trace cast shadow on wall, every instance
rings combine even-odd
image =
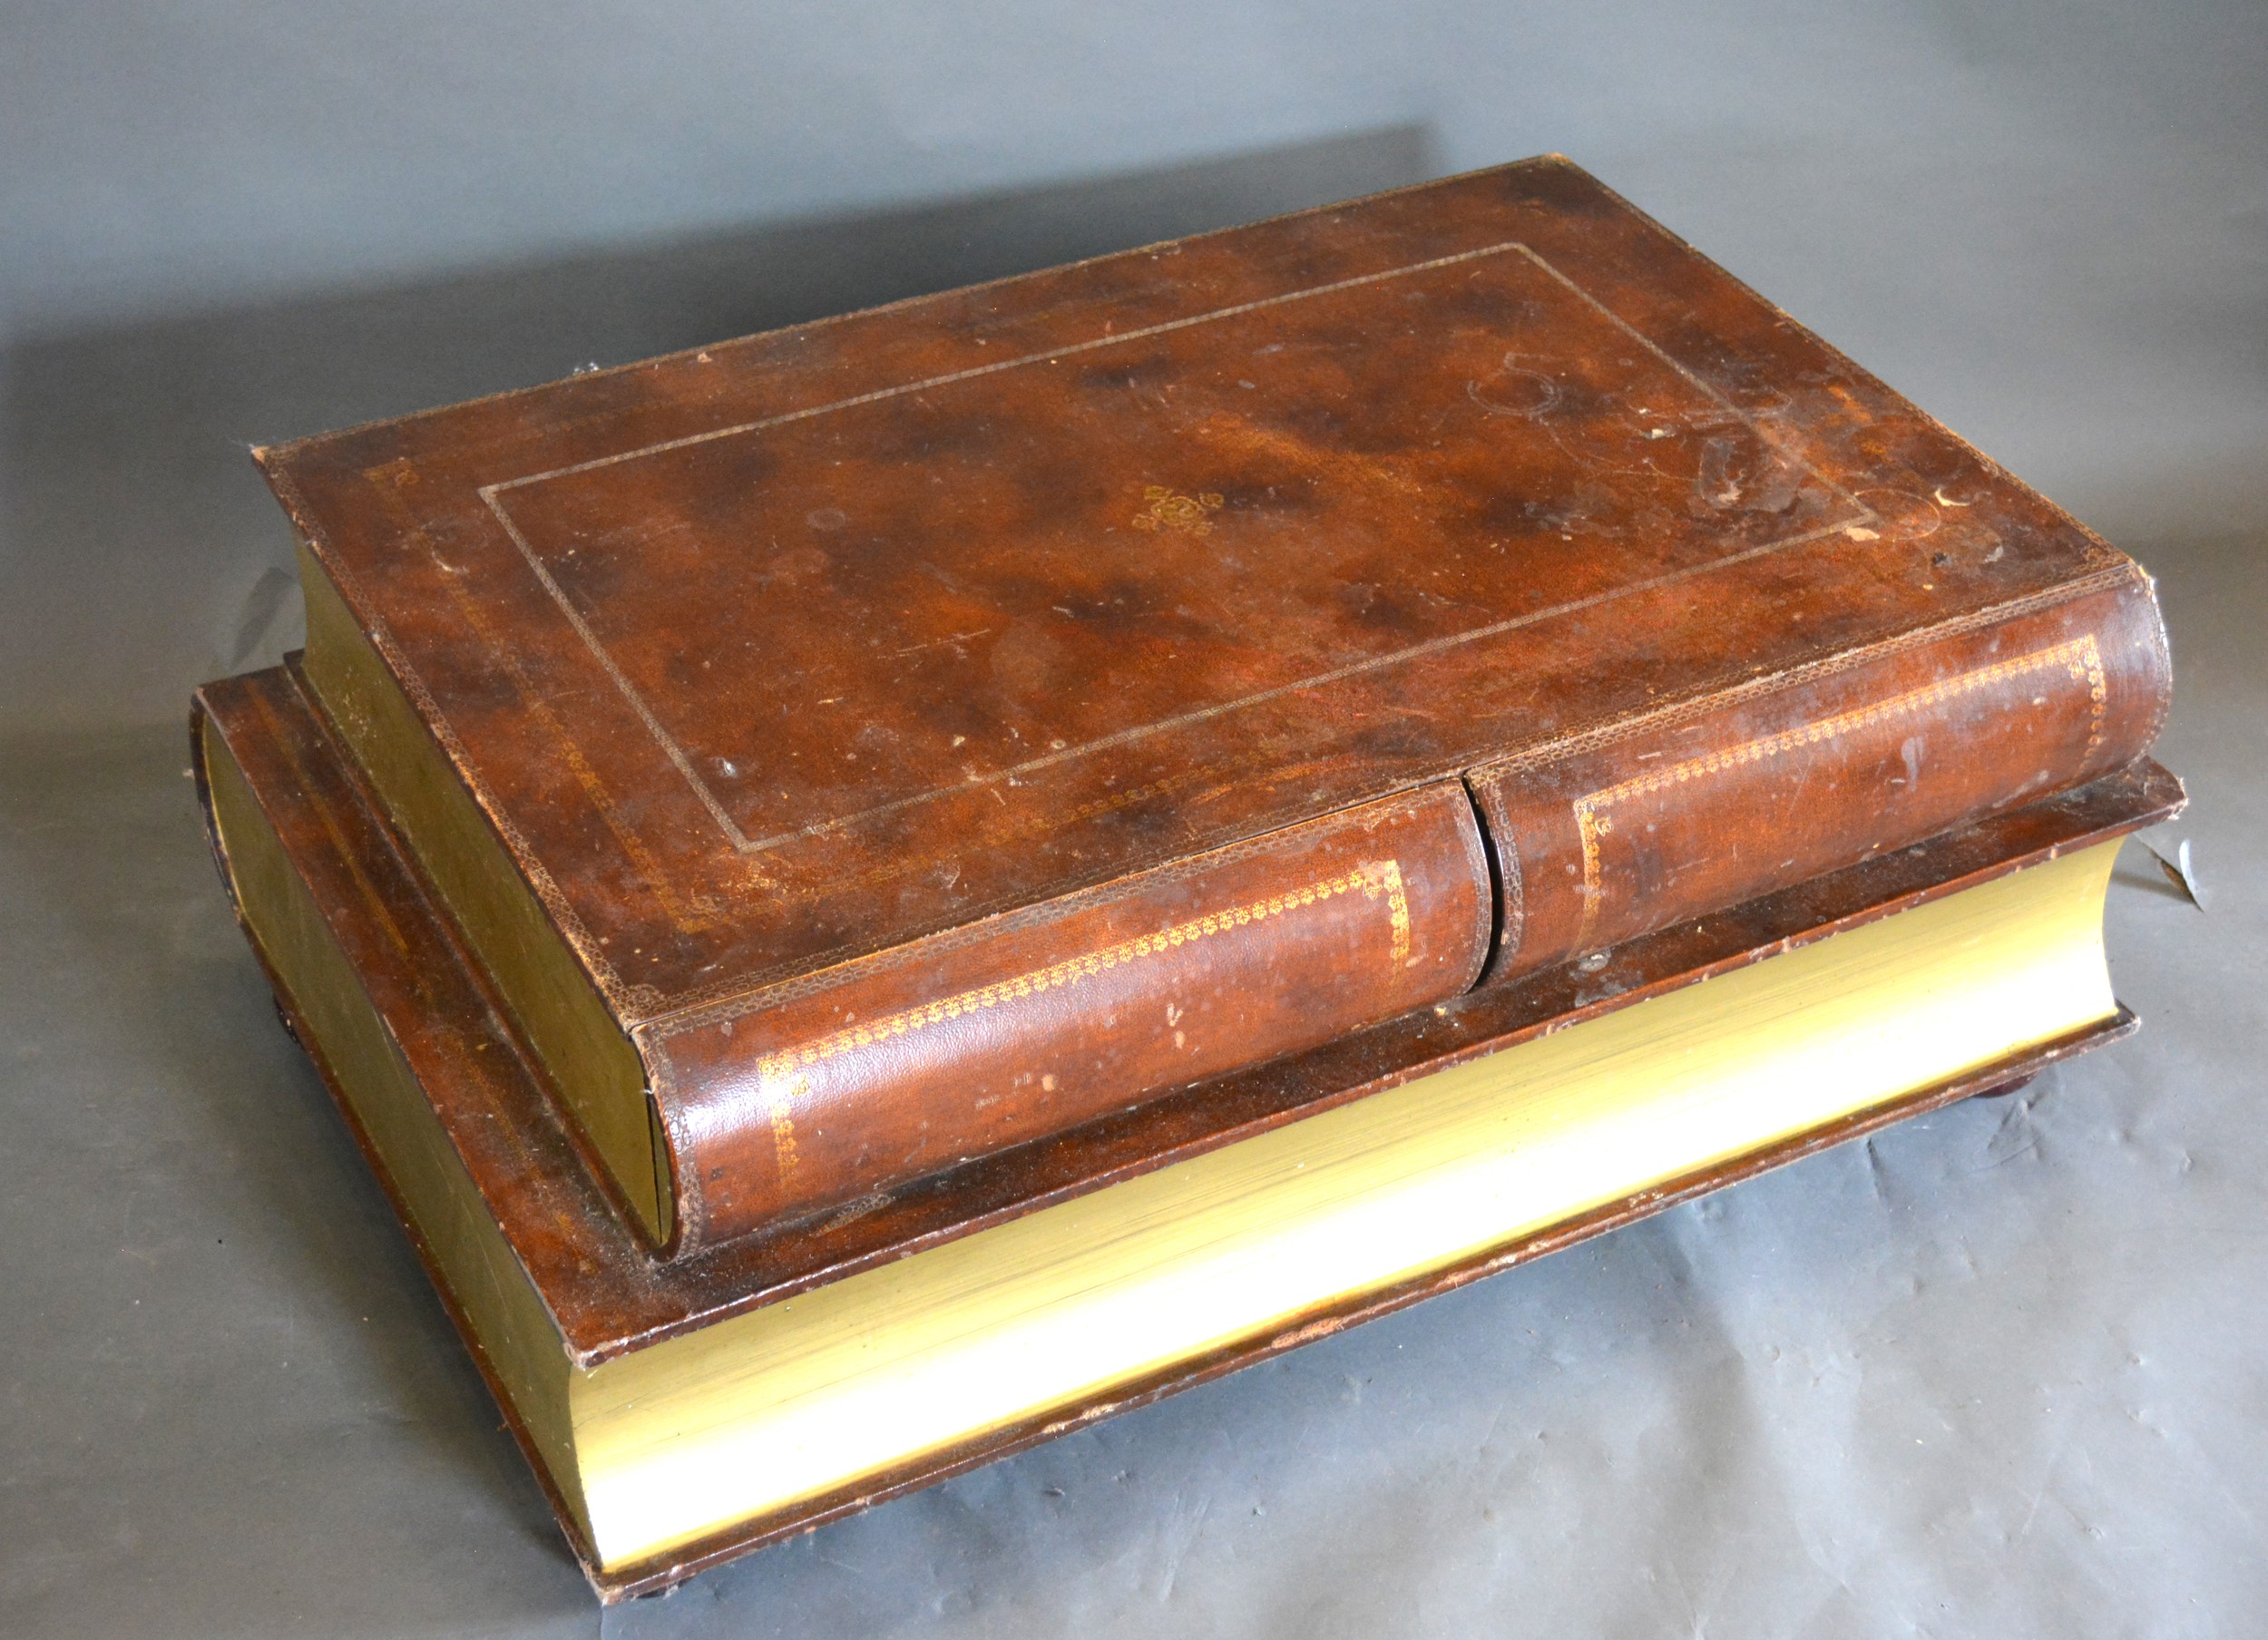
[[[247,447],[552,379],[591,364],[610,365],[1418,181],[1438,173],[1427,130],[1399,126],[1196,163],[842,218],[773,225],[432,279],[26,341],[0,363],[0,734],[112,726],[177,716],[196,681],[272,660],[298,639],[288,529],[247,459]]]

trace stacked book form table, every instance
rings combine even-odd
[[[2133,1026],[2107,990],[2100,908],[2118,837],[2179,807],[2179,785],[2146,757],[2166,706],[2169,668],[2151,583],[2132,563],[1576,169],[1538,161],[259,452],[304,542],[305,657],[200,692],[194,737],[218,855],[281,1002],[388,1189],[602,1596],[656,1588],[723,1557],[1946,1099],[2000,1087]]]

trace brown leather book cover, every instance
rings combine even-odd
[[[2151,586],[2133,563],[1571,164],[1552,158],[799,327],[258,453],[308,548],[312,686],[454,908],[636,1219],[677,1251],[810,1217],[1240,1066],[1313,1049],[1361,1026],[1746,899],[2119,768],[2150,745],[2167,704],[2168,664]]]
[[[1621,1008],[1711,980],[1797,947],[2170,817],[2184,801],[2178,781],[2146,759],[2077,788],[1618,946],[1596,963],[1560,965],[1083,1126],[1070,1134],[973,1162],[858,1212],[671,1261],[655,1259],[604,1197],[421,874],[399,846],[343,751],[290,676],[279,669],[215,684],[200,692],[191,752],[209,806],[216,744],[262,811],[339,961],[431,1112],[408,1132],[375,1133],[357,1113],[369,1089],[350,1088],[280,971],[310,969],[305,952],[272,951],[253,933],[287,1021],[308,1047],[397,1209],[595,1585],[608,1599],[653,1590],[757,1547],[1588,1236],[1914,1113],[2025,1078],[2047,1063],[2126,1033],[2130,1013],[1680,1177],[1536,1235],[1520,1235],[1393,1289],[1364,1292],[1071,1409],[1012,1425],[649,1563],[601,1567],[554,1482],[554,1463],[526,1420],[511,1363],[490,1353],[470,1317],[484,1302],[466,1282],[525,1283],[540,1303],[541,1346],[583,1370],[701,1330],[1011,1218]],[[415,1192],[433,1169],[464,1177],[507,1262],[491,1270],[446,1261],[435,1238],[457,1235]],[[222,877],[234,894],[248,862],[232,859],[214,834]]]

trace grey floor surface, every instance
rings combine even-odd
[[[2191,782],[2193,813],[2156,842],[2189,838],[2207,908],[2192,909],[2129,844],[2109,916],[2117,990],[2148,1021],[2141,1037],[2047,1076],[2022,1097],[1951,1108],[764,1553],[660,1600],[599,1613],[552,1530],[540,1496],[307,1063],[282,1035],[201,847],[177,728],[11,743],[0,783],[0,1633],[31,1635],[2239,1635],[2268,1622],[2268,1124],[2263,1124],[2268,897],[2268,553],[2257,538],[2148,547],[2171,614],[2181,690],[2161,754]]]

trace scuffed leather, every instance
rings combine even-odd
[[[689,1248],[758,1225],[777,1190],[782,1109],[796,1167],[894,1176],[1026,1134],[1073,1084],[1133,1098],[1180,1068],[1097,1048],[1068,991],[973,1017],[962,1066],[1041,1094],[957,1083],[901,1040],[829,1062],[807,1094],[751,1094],[802,1013],[851,974],[943,965],[891,1006],[917,1007],[997,980],[950,978],[964,931],[1020,915],[1056,927],[1052,903],[1467,776],[1491,823],[1506,973],[1601,944],[2086,778],[2142,753],[2164,714],[2167,675],[2149,585],[2122,555],[1569,163],[1546,159],[784,331],[257,453],[287,510],[625,1030],[648,1046]],[[2103,686],[2028,670],[1592,811],[1597,878],[1587,893],[1579,799],[1641,780],[1651,761],[1722,757],[1954,678],[2091,624]],[[1353,973],[1365,945],[1318,956],[1288,920],[1266,928],[1219,987],[1254,986],[1252,1053],[1362,1026],[1383,997],[1313,981],[1309,966]]]

